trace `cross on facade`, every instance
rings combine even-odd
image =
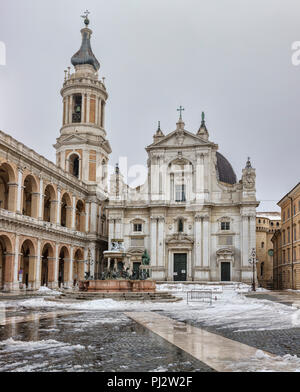
[[[180,105],[179,109],[176,110],[180,112],[180,116],[179,119],[182,120],[182,111],[186,110]]]

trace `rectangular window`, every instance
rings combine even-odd
[[[185,192],[185,185],[176,185],[175,188],[175,198],[176,202],[184,202],[186,201]]]
[[[230,230],[230,222],[221,222],[221,230]]]
[[[288,243],[290,243],[290,228],[287,229],[288,235]]]
[[[141,232],[142,230],[142,224],[134,224],[134,232]]]

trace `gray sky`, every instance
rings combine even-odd
[[[159,119],[164,133],[173,131],[178,118],[177,107],[182,104],[185,108],[183,117],[188,131],[197,132],[201,119],[201,111],[205,111],[210,139],[219,145],[219,151],[228,157],[239,179],[248,154],[257,173],[257,197],[261,200],[280,200],[299,180],[298,166],[300,110],[300,66],[293,66],[291,60],[293,41],[300,41],[300,0],[100,0],[0,0],[0,40],[5,43],[7,51],[7,66],[0,66],[0,129],[9,134],[48,158],[55,161],[54,143],[61,127],[62,109],[60,92],[66,67],[70,65],[70,57],[80,48],[82,21],[80,16],[87,7],[91,12],[92,48],[101,65],[100,77],[105,76],[109,97],[106,114],[106,131],[113,150],[110,163],[114,164],[120,156],[128,156],[129,164],[146,164],[147,157],[144,148],[151,143]],[[276,208],[276,202],[262,202],[258,210],[272,210]]]

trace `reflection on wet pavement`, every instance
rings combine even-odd
[[[79,312],[61,312],[42,309],[33,312],[25,309],[17,312],[18,316],[13,313],[17,310],[11,308],[5,310],[5,325],[0,325],[0,371],[114,371],[118,372],[127,371],[213,371],[209,367],[135,322],[120,312],[101,311]],[[4,312],[0,307],[0,319]]]

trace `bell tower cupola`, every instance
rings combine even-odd
[[[88,16],[90,12],[86,11],[84,17],[84,28],[81,29],[82,40],[80,49],[72,56],[71,62],[74,67],[73,73],[70,66],[65,72],[64,82],[61,91],[63,107],[63,111],[62,126],[60,130],[60,135],[55,146],[57,153],[57,164],[64,169],[81,180],[88,183],[95,183],[104,189],[106,188],[105,182],[106,178],[105,174],[108,162],[108,157],[111,152],[110,144],[106,138],[105,121],[105,113],[106,103],[108,96],[104,82],[105,78],[99,79],[100,64],[93,52],[91,46],[91,41],[92,31],[89,27],[90,22]]]

